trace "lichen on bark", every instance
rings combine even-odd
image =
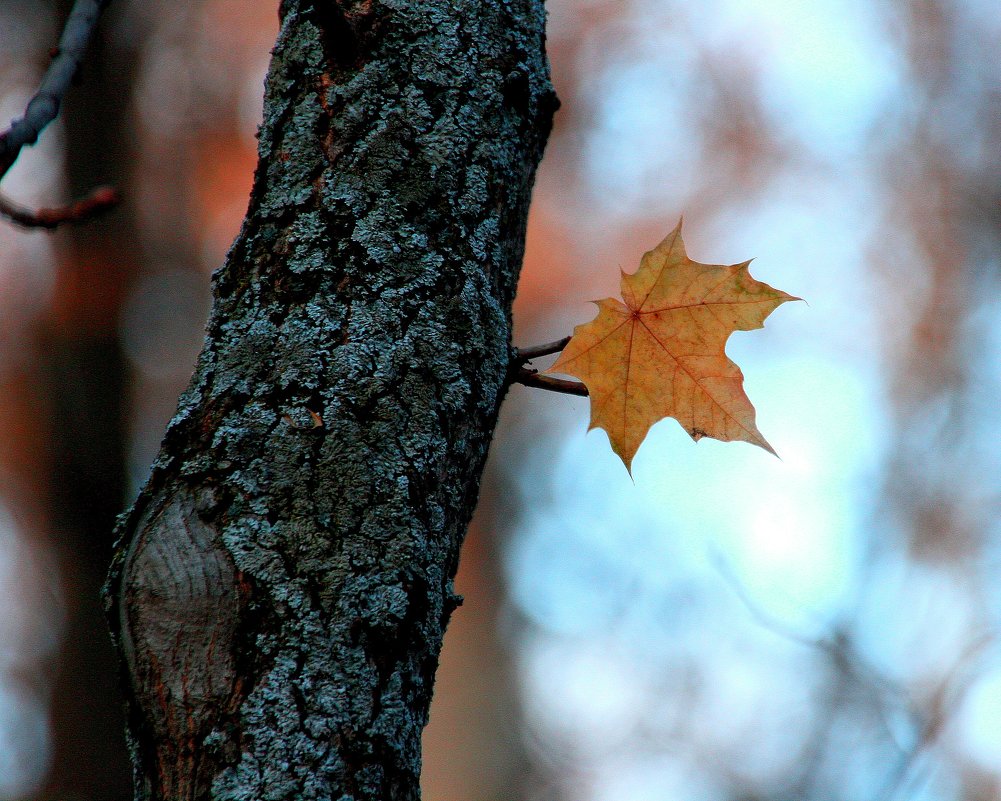
[[[259,163],[246,221],[213,285],[214,303],[205,345],[144,490],[120,525],[120,544],[107,589],[109,619],[124,660],[139,799],[418,799],[421,743],[444,627],[458,600],[451,584],[507,376],[510,354],[510,311],[522,255],[530,188],[556,106],[544,52],[544,11],[541,0],[314,0],[285,0],[266,90]],[[156,627],[164,608],[176,626]]]

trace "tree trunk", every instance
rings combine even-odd
[[[267,88],[258,167],[246,222],[214,284],[214,309],[197,370],[170,425],[147,486],[120,525],[121,538],[107,590],[109,617],[129,683],[129,724],[139,799],[419,799],[420,743],[445,624],[459,600],[450,586],[508,373],[511,304],[521,260],[530,190],[556,104],[544,54],[544,10],[541,0],[285,0]]]

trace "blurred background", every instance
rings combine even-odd
[[[727,351],[743,368],[760,427],[782,458],[741,443],[693,442],[672,419],[655,426],[627,475],[601,431],[587,433],[588,401],[515,386],[508,395],[457,583],[466,600],[449,629],[426,739],[425,798],[431,801],[993,801],[1001,798],[1001,475],[1001,9],[995,0],[549,0],[549,53],[562,106],[539,174],[516,313],[516,345],[558,340],[595,313],[588,301],[617,294],[619,269],[628,270],[685,215],[687,250],[698,262],[731,263],[754,257],[753,276],[809,301],[779,308],[762,331],[734,334]],[[112,521],[141,484],[198,350],[209,305],[208,281],[238,230],[250,188],[264,74],[277,23],[275,0],[190,0],[162,5],[120,0],[108,10],[96,46],[59,120],[7,175],[3,192],[26,205],[56,205],[107,182],[124,192],[125,205],[100,220],[54,234],[0,227],[0,800],[118,801],[130,795],[110,653],[96,596],[110,554]],[[44,69],[69,0],[0,0],[0,126],[21,114]]]

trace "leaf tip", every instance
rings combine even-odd
[[[632,464],[635,453],[627,458],[626,456],[616,451],[616,455],[620,458],[627,471],[628,476],[635,486],[635,478],[632,472]]]
[[[683,219],[683,215],[680,216],[677,224],[673,230],[668,235],[664,241],[670,240],[672,247],[680,242],[681,244],[682,250],[684,250],[684,245],[682,237]]]
[[[595,428],[599,428],[605,432],[608,438],[611,449],[624,465],[631,480],[636,483],[632,473],[632,463],[639,448],[639,443],[635,443],[631,444],[618,439],[603,425],[599,422],[592,421],[589,427],[589,431]]]
[[[781,458],[771,445],[759,433],[759,440],[752,443],[757,445],[770,454],[781,461]]]

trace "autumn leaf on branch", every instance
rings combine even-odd
[[[775,453],[755,425],[755,410],[743,390],[743,374],[725,354],[726,341],[733,331],[761,328],[768,315],[783,302],[799,299],[750,277],[748,262],[731,265],[711,265],[694,262],[686,255],[680,224],[655,248],[644,255],[635,274],[622,273],[621,288],[624,303],[614,299],[595,301],[600,311],[593,321],[577,326],[571,339],[548,373],[561,373],[581,379],[591,397],[591,428],[604,428],[612,446],[630,471],[634,456],[651,425],[666,417],[674,417],[696,441],[705,436],[725,441],[743,440]]]

